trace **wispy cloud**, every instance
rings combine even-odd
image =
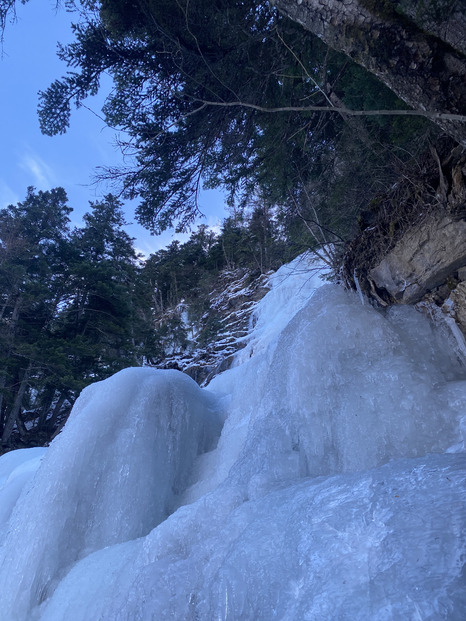
[[[11,204],[17,204],[21,199],[17,195],[8,185],[3,179],[0,179],[0,209],[4,208]]]
[[[212,230],[217,236],[221,233],[222,224],[222,220],[218,217],[213,216],[209,216],[206,223],[210,230]]]
[[[20,167],[31,177],[31,181],[30,185],[32,185],[38,189],[45,190],[51,189],[55,184],[55,176],[49,165],[39,156],[32,151],[28,151],[21,156]]]

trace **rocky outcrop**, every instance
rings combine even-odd
[[[466,151],[458,147],[440,155],[436,150],[432,150],[430,162],[425,160],[419,168],[424,168],[423,176],[414,179],[405,174],[406,182],[401,182],[377,203],[377,212],[371,214],[371,221],[349,245],[343,260],[342,277],[347,286],[357,289],[381,305],[425,303],[429,305],[435,304],[466,336]]]
[[[409,304],[417,303],[430,291],[446,283],[448,278],[457,278],[457,271],[466,266],[466,220],[458,220],[450,215],[433,213],[423,222],[408,230],[391,251],[369,272],[368,276],[377,289],[386,291],[394,301]]]
[[[463,333],[466,334],[466,280],[461,282],[460,282],[456,288],[452,293],[450,297],[454,311],[455,315],[455,319]]]
[[[464,276],[465,279],[459,282],[456,287],[452,290],[449,296],[441,307],[444,314],[454,319],[456,324],[466,338],[466,272]]]
[[[433,18],[443,26],[435,29],[435,36],[424,31],[427,20],[423,20],[421,25],[409,19],[409,11],[401,15],[391,0],[272,0],[279,10],[321,39],[330,47],[345,54],[373,74],[411,107],[417,110],[454,113],[460,116],[466,115],[466,59],[458,40],[464,40],[466,23],[455,19],[455,12],[450,11],[451,3],[445,4],[440,12],[442,19]],[[466,146],[466,125],[461,118],[441,114],[434,119],[453,139]],[[424,3],[409,1],[409,5],[414,7],[415,13],[426,14]],[[449,31],[446,13],[457,28],[453,37],[445,36]],[[452,44],[461,51],[451,48]]]

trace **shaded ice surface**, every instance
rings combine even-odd
[[[23,488],[33,476],[40,464],[42,458],[45,454],[46,448],[32,448],[30,449],[21,449],[13,451],[4,455],[0,459],[0,537],[2,537],[2,530],[7,523],[13,509]]]
[[[466,616],[466,453],[466,373],[454,356],[449,337],[412,308],[399,307],[382,314],[335,285],[324,282],[304,257],[273,275],[272,288],[255,310],[248,345],[237,354],[234,365],[203,390],[176,370],[128,369],[83,391],[65,428],[49,448],[12,452],[0,458],[0,617],[2,621],[155,621],[167,619],[212,621],[269,620],[464,620]]]

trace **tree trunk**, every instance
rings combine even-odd
[[[396,11],[391,3],[376,0],[274,0],[276,8],[320,38],[333,49],[344,53],[375,75],[412,108],[432,112],[443,112],[466,115],[466,56],[439,38],[423,31],[405,16]],[[466,146],[466,122],[435,120],[441,127],[456,140]]]
[[[13,430],[15,422],[19,416],[25,393],[28,384],[31,367],[31,362],[29,366],[24,372],[13,406],[8,415],[3,429],[2,438],[2,443],[7,444]]]
[[[8,414],[8,406],[4,404],[4,401],[8,402],[8,399],[5,400],[4,394],[8,372],[8,360],[14,345],[16,329],[20,314],[23,296],[18,295],[16,299],[15,304],[7,324],[2,345],[4,349],[2,353],[4,362],[4,368],[0,370],[0,420],[3,429],[2,438],[2,442],[5,434],[9,437],[14,426],[15,418],[11,419],[11,410]],[[10,432],[6,432],[7,427],[11,426]],[[1,313],[3,315],[4,308]]]
[[[47,396],[46,400],[42,397],[43,404],[39,414],[36,427],[36,431],[41,431],[45,424],[47,417],[51,410],[54,402],[56,393],[55,389],[52,389],[46,392]]]
[[[4,405],[3,403],[4,399],[4,391],[6,384],[6,378],[7,376],[6,371],[2,371],[1,373],[0,371],[0,425],[3,429],[4,419],[4,413],[3,415]]]

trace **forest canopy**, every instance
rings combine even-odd
[[[75,42],[60,49],[59,55],[68,65],[70,71],[41,94],[39,112],[42,131],[51,135],[66,131],[69,124],[72,104],[79,107],[88,96],[97,93],[103,73],[111,74],[114,86],[103,107],[107,123],[122,133],[121,147],[128,165],[105,171],[104,176],[116,182],[122,197],[138,198],[137,219],[155,234],[173,225],[183,231],[199,216],[198,197],[201,186],[223,188],[227,191],[231,207],[242,208],[253,195],[295,211],[343,237],[347,236],[358,212],[380,190],[391,185],[403,165],[417,156],[439,130],[430,122],[418,116],[351,116],[349,110],[367,114],[382,109],[402,114],[409,108],[375,77],[344,54],[334,50],[267,2],[229,0],[176,2],[130,0],[81,2],[85,17],[74,28]]]
[[[406,162],[414,162],[439,132],[424,115],[462,142],[466,129],[466,62],[463,47],[465,19],[458,0],[428,0],[420,17],[415,0],[373,3],[368,0],[354,0],[325,7],[314,1],[208,0],[67,0],[64,6],[75,14],[74,42],[59,49],[59,57],[68,65],[68,72],[40,94],[39,114],[42,131],[50,136],[67,131],[72,109],[99,91],[102,76],[109,74],[114,83],[103,110],[107,124],[120,132],[124,165],[100,173],[115,184],[114,191],[122,198],[138,198],[137,219],[154,234],[172,226],[185,231],[200,215],[198,200],[200,188],[222,187],[228,194],[230,206],[241,210],[253,195],[292,211],[346,239],[358,214],[378,193],[391,185]],[[0,27],[14,14],[15,0],[0,0]]]

